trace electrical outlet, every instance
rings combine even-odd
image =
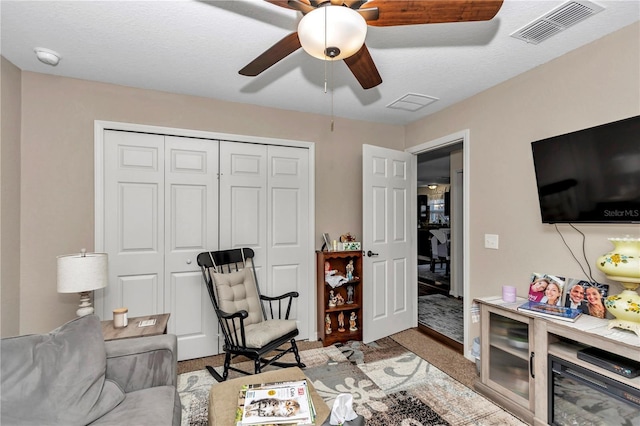
[[[499,236],[495,234],[485,234],[485,248],[492,249],[496,249],[496,251],[499,247]]]

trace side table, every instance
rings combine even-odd
[[[167,325],[170,314],[166,314],[162,314],[143,316],[129,318],[127,327],[121,328],[114,328],[112,320],[101,321],[103,337],[105,341],[158,335],[167,333]],[[155,325],[140,327],[139,325],[141,321],[153,320],[154,318],[156,321]]]

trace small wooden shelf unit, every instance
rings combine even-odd
[[[318,336],[325,347],[337,342],[346,342],[350,340],[362,341],[362,251],[316,251],[317,259],[317,286],[318,316],[317,320]],[[331,270],[338,270],[337,275],[346,276],[346,266],[352,259],[354,268],[353,275],[354,279],[334,288],[325,282],[324,263],[328,260]],[[332,289],[335,295],[340,294],[346,303],[348,299],[347,290],[349,286],[353,286],[353,303],[347,303],[333,307],[329,307],[330,292]],[[350,331],[349,319],[353,311],[356,315],[357,331]],[[342,311],[344,315],[345,331],[338,331],[338,316]],[[326,335],[326,317],[328,313],[331,321],[331,333]]]

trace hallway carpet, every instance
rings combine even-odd
[[[418,322],[446,336],[459,343],[463,343],[463,305],[462,300],[440,294],[432,294],[418,297]]]

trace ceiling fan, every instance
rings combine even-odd
[[[390,26],[491,20],[497,14],[504,0],[321,0],[264,0],[275,5],[299,11],[303,16],[296,31],[286,36],[260,55],[239,71],[242,76],[257,76],[301,47],[311,55],[326,60],[343,60],[364,89],[374,88],[383,81],[364,42],[367,25],[378,26]]]

